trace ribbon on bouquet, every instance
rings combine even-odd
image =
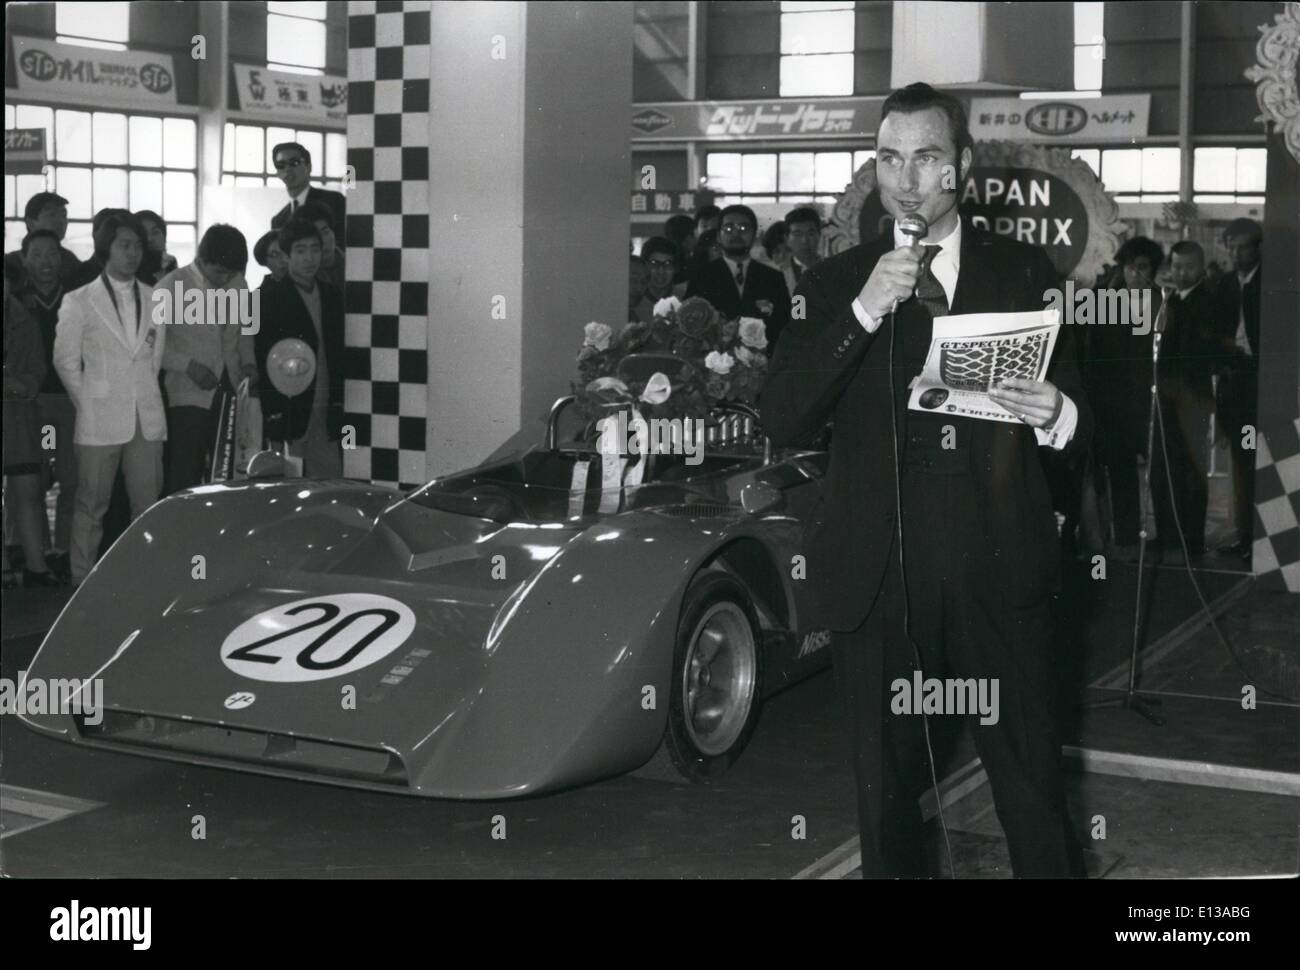
[[[618,512],[625,488],[638,486],[643,482],[647,456],[640,454],[632,462],[624,450],[623,436],[617,432],[618,418],[610,415],[599,423],[598,449],[601,459],[601,494],[599,512],[603,514]],[[627,422],[630,427],[643,420],[638,410],[632,406]]]

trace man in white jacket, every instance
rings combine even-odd
[[[145,234],[133,216],[115,213],[104,220],[94,238],[96,257],[105,269],[95,280],[65,295],[61,306],[52,361],[77,410],[74,439],[78,462],[78,491],[71,536],[71,575],[74,586],[84,580],[94,565],[103,530],[103,522],[119,466],[124,474],[133,519],[142,514],[160,495],[162,483],[162,455],[167,429],[158,375],[163,355],[166,328],[152,319],[153,288],[134,278],[144,252]]]
[[[209,227],[202,237],[195,261],[162,277],[158,283],[160,305],[169,311],[163,315],[172,321],[162,362],[170,433],[165,480],[167,494],[202,483],[207,456],[215,441],[219,416],[213,405],[224,370],[232,387],[249,377],[255,385],[257,375],[252,332],[242,329],[242,311],[253,309],[244,273],[248,258],[245,236],[233,226],[219,224]]]

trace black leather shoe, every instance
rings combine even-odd
[[[1221,555],[1246,560],[1251,558],[1252,544],[1245,542],[1239,542],[1233,544],[1225,545],[1218,547],[1216,551]]]
[[[68,582],[70,578],[70,557],[68,553],[48,553],[46,556],[46,564],[49,571],[59,578],[60,581],[64,583]]]
[[[34,572],[24,567],[23,572],[23,587],[58,587],[63,585],[62,581],[50,571]]]

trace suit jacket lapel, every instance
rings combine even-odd
[[[950,306],[950,314],[980,312],[980,308],[991,305],[996,280],[985,265],[988,240],[972,226],[968,220],[962,219],[962,237],[957,284]]]
[[[134,355],[134,348],[124,332],[102,276],[97,278],[90,291],[90,301],[97,314],[115,337]]]

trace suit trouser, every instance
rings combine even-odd
[[[1159,542],[1166,550],[1182,548],[1174,519],[1175,513],[1190,552],[1195,552],[1204,547],[1206,516],[1208,503],[1209,417],[1213,408],[1213,402],[1181,388],[1175,393],[1160,392],[1161,426],[1156,429],[1156,438],[1153,444],[1151,489]],[[1164,449],[1160,437],[1163,427]]]
[[[213,451],[220,415],[218,408],[222,397],[218,394],[214,398],[214,404],[206,408],[197,406],[176,406],[168,409],[168,436],[165,486],[167,495],[202,484],[207,470],[207,460]]]
[[[163,441],[145,440],[137,413],[134,437],[129,442],[116,445],[76,445],[79,478],[76,507],[71,538],[71,573],[74,584],[83,581],[94,565],[103,530],[103,519],[111,499],[115,480],[120,466],[124,475],[133,522],[160,496],[163,476]]]
[[[1255,451],[1243,448],[1242,429],[1245,425],[1257,426],[1258,365],[1255,358],[1242,354],[1230,359],[1218,379],[1218,419],[1229,443],[1232,465],[1234,508],[1234,521],[1239,542],[1251,543],[1253,537],[1253,520],[1255,469]]]
[[[966,719],[991,785],[996,811],[1005,832],[1016,876],[1083,876],[1082,856],[1068,824],[1060,761],[1050,603],[1046,599],[1026,606],[1010,606],[996,592],[998,567],[971,537],[980,520],[969,477],[908,473],[904,478],[904,538],[911,635],[920,651],[923,677],[998,679],[997,723],[981,724],[979,714],[928,714],[932,739]],[[832,651],[837,688],[852,738],[864,877],[926,876],[927,869],[918,796],[930,785],[923,719],[920,714],[893,713],[894,681],[901,677],[911,691],[914,650],[904,634],[902,585],[895,537],[882,585],[860,628],[832,634]]]
[[[57,501],[53,549],[62,552],[69,552],[72,522],[75,514],[75,500],[78,478],[74,441],[76,411],[75,406],[66,394],[42,394],[37,399],[41,423],[51,425],[55,431],[55,445],[54,454],[55,478],[59,484],[59,493]]]

